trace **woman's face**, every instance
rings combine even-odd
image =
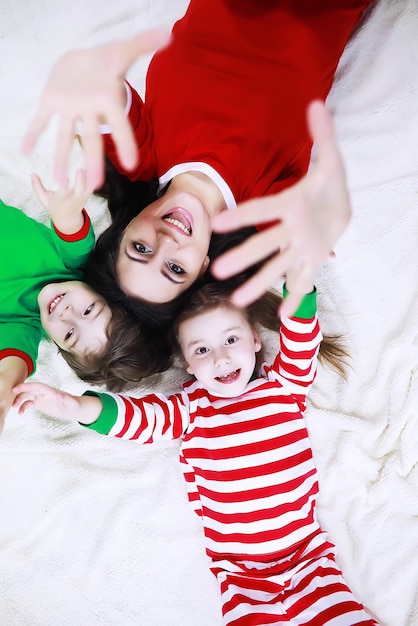
[[[187,192],[168,191],[165,195],[148,206],[129,223],[125,230],[121,241],[117,263],[117,273],[121,288],[128,294],[153,303],[163,303],[173,300],[189,287],[195,280],[205,272],[209,264],[208,250],[211,236],[211,226],[210,217],[201,201],[194,195]]]

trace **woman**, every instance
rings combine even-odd
[[[56,170],[61,176],[76,118],[81,118],[88,167],[98,155],[97,121],[100,117],[110,122],[116,143],[105,134],[105,150],[120,171],[128,173],[131,180],[159,179],[160,191],[169,184],[168,190],[128,224],[117,244],[114,278],[126,295],[158,305],[175,300],[206,272],[209,263],[208,250],[214,217],[223,222],[249,221],[248,211],[241,217],[222,216],[224,208],[264,195],[275,199],[271,210],[251,210],[253,223],[274,221],[274,225],[249,240],[230,270],[216,266],[220,277],[267,257],[272,257],[260,272],[241,289],[240,305],[252,300],[278,277],[285,275],[293,298],[287,304],[294,307],[316,267],[325,259],[349,219],[349,205],[342,166],[332,135],[331,123],[321,105],[310,107],[310,139],[305,120],[306,108],[313,99],[326,97],[341,54],[352,31],[371,0],[311,2],[311,0],[239,3],[223,0],[192,0],[184,17],[175,24],[169,45],[155,54],[148,69],[145,102],[122,80],[138,46],[138,40],[67,54],[55,68],[40,113],[27,137],[26,149],[30,149],[52,112],[64,112],[64,130]],[[121,119],[121,108],[126,106],[141,158],[135,167],[131,147],[124,153],[122,149],[127,134]],[[306,178],[313,138],[318,140],[320,162],[316,174]],[[92,165],[93,178],[100,179],[101,161]],[[66,78],[65,93],[59,76]]]

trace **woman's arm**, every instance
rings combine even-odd
[[[104,161],[102,141],[100,134],[100,124],[109,124],[122,165],[129,171],[137,164],[137,149],[134,137],[124,111],[126,96],[124,78],[128,69],[139,56],[167,44],[168,34],[165,29],[158,28],[141,33],[133,38],[102,45],[89,49],[76,50],[65,53],[55,65],[44,90],[36,116],[32,121],[24,138],[22,149],[25,154],[30,152],[54,115],[58,114],[60,121],[54,167],[54,176],[61,185],[66,185],[68,161],[72,142],[77,134],[81,134],[85,158],[88,186],[94,190],[103,183],[104,169]]]

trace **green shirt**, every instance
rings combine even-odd
[[[68,236],[58,233],[53,227],[49,228],[26,215],[19,209],[5,205],[0,199],[0,358],[12,355],[21,356],[27,363],[30,374],[34,371],[40,340],[45,334],[40,321],[40,314],[37,297],[42,288],[48,283],[72,280],[82,280],[82,268],[94,246],[94,233],[88,217],[85,213],[85,225],[77,234]]]

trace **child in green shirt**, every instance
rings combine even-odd
[[[81,357],[104,350],[107,344],[107,329],[113,313],[103,298],[83,281],[82,269],[94,245],[95,238],[89,217],[83,207],[91,193],[86,184],[85,173],[81,170],[76,173],[74,188],[60,188],[54,192],[46,189],[37,175],[33,175],[32,180],[34,191],[51,217],[51,228],[32,219],[20,210],[5,204],[0,200],[0,284],[0,433],[6,416],[14,397],[11,389],[34,372],[40,340],[45,335],[51,336],[60,349]]]

